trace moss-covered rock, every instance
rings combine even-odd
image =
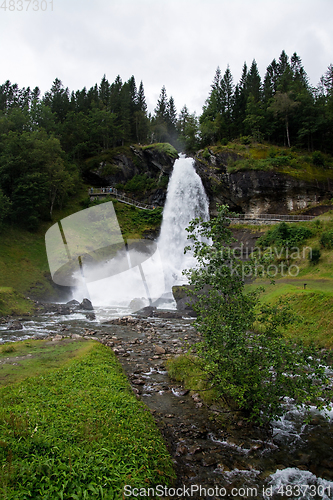
[[[318,157],[296,152],[286,148],[280,148],[262,144],[254,144],[246,145],[235,143],[230,143],[226,146],[213,146],[199,151],[195,157],[196,170],[201,177],[210,200],[211,212],[215,213],[217,203],[229,205],[232,210],[243,213],[275,213],[286,214],[290,212],[302,210],[316,205],[326,199],[332,198],[333,184],[333,159],[328,157],[320,158],[322,164],[318,166]]]

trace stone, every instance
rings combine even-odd
[[[90,300],[86,298],[85,297],[81,303],[80,303],[79,307],[80,309],[89,310],[93,310],[93,306]]]
[[[63,336],[58,334],[59,335],[55,335],[52,339],[52,341],[58,341],[62,340]]]
[[[74,299],[72,300],[71,300],[65,304],[67,306],[72,308],[76,307],[80,305],[79,301],[78,301]]]
[[[132,381],[133,384],[138,385],[144,385],[145,383],[145,381],[144,380],[139,378],[140,379],[136,379]]]
[[[201,451],[201,447],[199,445],[195,444],[191,446],[188,451],[190,455],[194,455],[196,452],[200,452]]]
[[[10,330],[19,330],[23,329],[23,326],[21,322],[17,320],[12,320],[8,322],[7,329]]]
[[[73,313],[71,312],[73,312],[71,308],[65,305],[60,305],[58,308],[57,313],[61,315],[68,315]]]
[[[155,346],[154,349],[156,354],[165,354],[166,352],[166,351],[163,347],[159,346]]]
[[[88,313],[85,315],[88,320],[95,320],[96,318],[96,317],[95,313]]]
[[[177,445],[176,452],[176,456],[178,456],[183,455],[187,453],[187,449],[186,445],[182,444],[184,443],[180,443]]]

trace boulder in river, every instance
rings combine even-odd
[[[71,300],[65,304],[67,306],[73,308],[79,307],[80,305],[79,301],[78,301],[74,299]]]
[[[7,325],[8,330],[19,330],[23,329],[23,326],[21,322],[17,320],[10,320]]]
[[[80,305],[79,304],[80,309],[89,310],[93,310],[93,306],[90,300],[86,298],[84,298]]]

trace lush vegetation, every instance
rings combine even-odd
[[[58,291],[52,286],[45,246],[45,233],[50,226],[51,222],[43,222],[36,231],[32,232],[18,226],[5,224],[1,235],[0,256],[0,286],[1,290],[0,297],[0,315],[17,314],[24,314],[32,310],[32,305],[21,298],[20,294],[34,298],[46,300],[64,298],[63,291]],[[144,210],[115,201],[113,201],[118,220],[124,239],[144,238],[148,234],[157,234],[159,229],[162,217],[162,209]],[[53,216],[55,222],[75,212],[93,205],[97,202],[91,202],[87,196],[88,187],[86,184],[71,201],[71,205],[60,210],[56,209]],[[8,290],[9,286],[14,290]]]
[[[0,426],[1,430],[0,453],[0,493],[3,500],[13,500],[69,498],[78,499],[122,499],[124,485],[139,486],[145,485],[169,484],[175,476],[167,450],[147,408],[135,398],[117,360],[110,349],[95,342],[89,342],[76,356],[61,367],[7,386],[0,389]],[[16,352],[4,352],[1,356],[13,356]]]
[[[235,85],[229,68],[222,74],[218,67],[200,118],[191,114],[185,104],[178,115],[173,97],[169,98],[163,85],[153,115],[148,114],[143,82],[137,88],[134,76],[124,83],[118,75],[112,84],[104,76],[99,85],[70,92],[58,78],[42,98],[39,89],[21,88],[8,81],[0,86],[0,225],[5,219],[35,231],[41,221],[51,219],[55,208],[64,206],[80,187],[81,178],[98,165],[108,174],[118,171],[108,151],[135,143],[150,147],[151,143],[169,142],[178,149],[193,153],[204,146],[218,144],[223,145],[236,138],[248,146],[253,140],[288,146],[289,152],[284,156],[275,153],[273,148],[262,158],[249,157],[240,162],[236,160],[229,165],[230,170],[254,168],[266,169],[277,168],[284,172],[296,175],[306,168],[310,177],[317,173],[310,170],[313,166],[326,177],[331,175],[322,171],[331,167],[333,116],[333,66],[330,65],[316,88],[311,87],[299,56],[295,52],[290,59],[283,50],[278,60],[269,64],[262,82],[254,59],[249,70],[245,63],[240,81]],[[308,160],[293,156],[290,146],[309,150],[311,168]],[[138,192],[140,182],[136,179],[133,186],[129,185],[126,189]],[[170,146],[168,154],[175,155],[175,150]],[[160,144],[162,151],[166,147]]]
[[[221,141],[225,143],[234,138],[242,137],[245,144],[252,138],[259,140],[264,139],[272,143],[305,148],[311,151],[318,150],[317,157],[317,163],[323,162],[319,151],[332,153],[333,74],[333,67],[331,63],[316,89],[310,86],[306,72],[299,57],[295,52],[290,59],[283,50],[278,60],[274,59],[267,68],[262,82],[255,59],[249,68],[244,64],[240,81],[235,86],[231,72],[228,66],[223,76],[221,70],[217,68],[209,96],[204,106],[202,114],[199,119],[202,144],[212,144]]]
[[[312,235],[312,232],[310,228],[299,225],[293,225],[283,222],[276,225],[264,235],[258,239],[257,244],[258,246],[263,248],[275,246],[278,248],[284,247],[285,249],[290,248],[296,248]]]
[[[0,287],[0,317],[5,316],[14,315],[31,314],[34,310],[34,303],[26,298],[11,287]]]
[[[207,159],[210,157],[210,151],[218,156],[221,155],[228,155],[227,170],[230,173],[249,170],[268,171],[273,171],[288,175],[298,179],[311,182],[315,180],[320,182],[333,180],[333,160],[331,155],[320,153],[323,159],[323,163],[319,165],[316,161],[318,151],[311,153],[300,150],[298,151],[294,148],[288,148],[280,146],[252,142],[246,145],[242,144],[240,140],[236,140],[229,142],[226,146],[221,145],[211,146],[203,150],[201,154],[202,158]]]
[[[329,404],[331,395],[327,388],[327,380],[324,368],[313,345],[303,346],[283,335],[285,327],[294,321],[293,313],[287,302],[279,301],[273,304],[264,303],[260,306],[259,302],[260,288],[254,288],[246,293],[243,276],[239,271],[242,266],[247,268],[246,275],[250,276],[257,262],[242,263],[230,255],[231,232],[228,226],[228,212],[226,207],[220,207],[217,217],[207,222],[197,219],[193,220],[188,229],[192,248],[199,262],[199,267],[186,271],[197,302],[193,306],[197,314],[196,326],[204,339],[197,345],[199,356],[204,360],[204,369],[212,384],[218,391],[220,396],[227,404],[242,410],[250,420],[263,424],[284,413],[283,402],[285,397],[293,398],[298,405],[315,405],[321,408],[325,403]]]

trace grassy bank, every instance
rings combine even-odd
[[[33,313],[35,308],[35,303],[27,299],[21,294],[17,292],[10,287],[0,287],[0,316],[21,315],[29,315]]]
[[[83,499],[121,499],[124,484],[139,487],[170,483],[174,477],[171,461],[164,444],[145,405],[135,398],[118,362],[110,349],[96,342],[79,342],[77,352],[66,349],[58,359],[58,369],[51,369],[48,365],[43,373],[0,388],[0,462],[0,494],[4,500],[72,498]],[[17,351],[1,353],[0,357],[15,357],[21,352],[18,346]],[[37,345],[29,342],[27,348],[35,357]],[[46,341],[38,341],[41,349],[47,349]],[[50,363],[45,356],[44,364]]]

